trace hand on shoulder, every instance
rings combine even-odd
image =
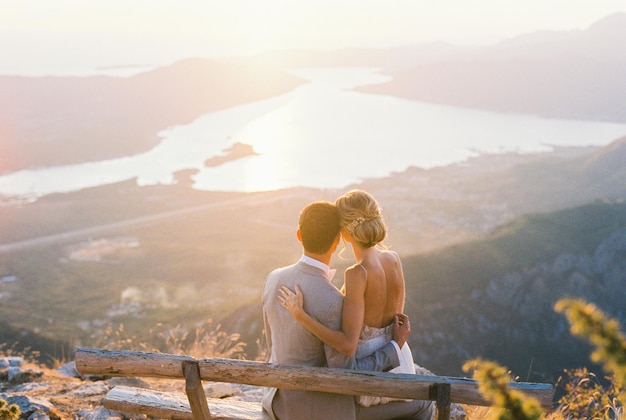
[[[303,306],[304,302],[303,303],[304,297],[299,286],[300,285],[295,285],[295,291],[293,291],[284,285],[280,287],[277,298],[283,307],[289,311],[296,319],[304,312]]]

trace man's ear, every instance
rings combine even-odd
[[[298,229],[296,233],[297,239],[301,242],[302,242],[302,238],[300,229]]]

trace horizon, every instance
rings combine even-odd
[[[514,3],[482,0],[469,3],[459,0],[432,2],[409,0],[396,0],[392,8],[381,0],[331,2],[327,0],[321,0],[313,4],[281,0],[237,0],[222,4],[199,2],[182,4],[164,0],[138,0],[128,3],[120,0],[83,3],[76,0],[62,0],[53,4],[35,1],[11,0],[4,2],[0,25],[3,29],[0,36],[0,51],[5,59],[0,66],[0,74],[43,75],[81,74],[103,68],[125,66],[161,66],[189,57],[214,57],[232,55],[251,55],[266,51],[285,49],[334,50],[344,48],[386,48],[435,42],[476,46],[494,44],[510,38],[538,31],[569,31],[584,30],[594,23],[610,15],[626,11],[623,1],[603,0],[592,3],[580,0],[576,2],[534,0]]]

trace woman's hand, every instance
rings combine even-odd
[[[294,292],[286,286],[282,286],[279,290],[279,294],[277,297],[283,307],[286,308],[297,320],[304,312],[303,305],[303,301],[304,297],[299,286],[295,284],[295,292]]]
[[[409,317],[405,314],[395,314],[394,319],[392,330],[392,339],[395,340],[399,347],[402,347],[408,338],[411,330]]]

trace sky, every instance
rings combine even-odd
[[[98,67],[129,65],[162,65],[190,56],[208,57],[229,54],[251,54],[271,49],[294,48],[334,49],[344,47],[382,47],[441,41],[458,44],[483,45],[537,30],[581,30],[609,14],[626,11],[626,0],[314,0],[105,0],[0,0],[0,74],[47,74],[79,72]]]

